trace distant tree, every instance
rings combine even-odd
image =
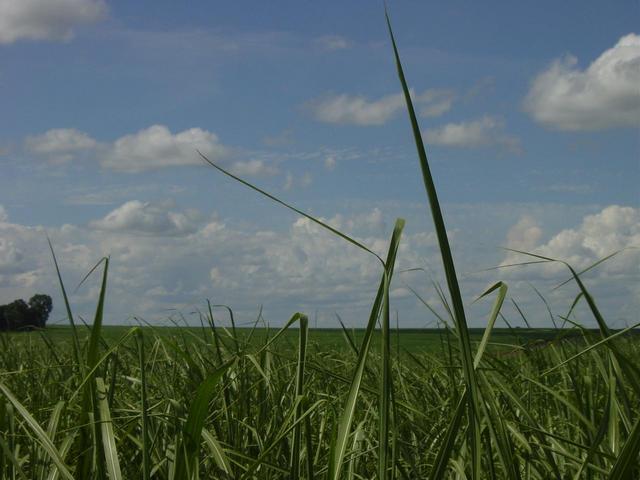
[[[53,307],[52,300],[50,296],[43,294],[36,294],[28,301],[31,316],[35,326],[39,328],[44,328]]]
[[[0,306],[0,330],[26,330],[36,328],[44,328],[49,315],[53,308],[51,297],[43,294],[36,294],[30,299],[28,304],[23,300],[19,299],[9,304]]]
[[[4,311],[4,315],[8,330],[21,330],[25,328],[29,322],[30,312],[28,304],[23,300],[19,299],[5,306]]]

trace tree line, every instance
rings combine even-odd
[[[28,303],[21,299],[16,300],[6,305],[0,305],[0,331],[17,330],[29,330],[37,328],[44,328],[49,315],[53,307],[51,297],[44,294],[37,294],[30,298]]]

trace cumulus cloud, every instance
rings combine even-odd
[[[138,172],[151,169],[166,167],[190,165],[202,165],[202,160],[196,152],[197,149],[214,162],[226,156],[228,152],[228,148],[222,145],[215,134],[199,128],[193,128],[174,134],[164,125],[154,125],[136,133],[123,136],[107,147],[107,151],[102,154],[101,161],[102,166],[115,170],[129,172]]]
[[[507,245],[539,255],[567,262],[578,272],[586,269],[614,252],[618,253],[582,275],[582,279],[591,293],[595,297],[601,311],[611,326],[621,327],[634,321],[640,308],[640,209],[615,205],[611,205],[596,213],[585,216],[577,226],[553,232],[543,232],[537,221],[530,217],[524,216],[509,231]],[[507,282],[514,297],[525,302],[525,315],[532,316],[546,308],[539,300],[535,302],[531,285],[535,286],[550,304],[554,314],[565,315],[578,293],[578,286],[573,281],[559,289],[554,288],[572,276],[566,266],[558,262],[544,262],[500,270],[499,278]],[[586,325],[595,325],[594,317],[582,301],[573,313],[574,319]],[[500,265],[505,266],[538,260],[533,257],[507,252]],[[563,323],[562,318],[558,318],[558,322]]]
[[[324,123],[345,124],[363,126],[372,126],[383,125],[406,107],[403,93],[397,93],[384,96],[375,100],[371,100],[363,96],[354,96],[345,94],[328,96],[323,99],[312,101],[308,105],[315,119]],[[452,90],[444,89],[429,89],[419,95],[411,92],[420,114],[427,117],[433,117],[441,115],[450,110],[456,95]]]
[[[95,149],[98,143],[95,140],[85,133],[73,128],[60,128],[48,130],[44,134],[29,136],[25,139],[25,146],[30,152],[47,157],[48,160],[54,163],[66,163],[74,159],[78,153]]]
[[[617,251],[621,252],[603,264],[598,270],[610,273],[623,273],[638,276],[640,263],[640,209],[624,206],[610,205],[598,213],[585,216],[578,227],[565,229],[554,235],[546,243],[539,243],[543,232],[531,217],[523,217],[509,232],[507,243],[510,247],[557,259],[566,261],[577,269],[586,268],[602,258]],[[547,264],[542,267],[544,274],[553,275],[565,268],[557,264]],[[514,263],[515,260],[523,261],[523,257],[513,253],[509,253],[502,264]]]
[[[239,156],[239,152],[221,144],[218,138],[214,133],[198,128],[191,128],[174,134],[165,125],[154,125],[132,134],[125,135],[112,142],[99,142],[85,133],[73,128],[60,128],[52,129],[42,134],[27,136],[24,141],[25,150],[47,159],[51,163],[64,164],[76,159],[81,154],[98,162],[103,168],[128,173],[137,173],[154,169],[192,165],[204,165],[202,158],[198,155],[198,151],[214,162],[224,164],[239,176],[265,176],[274,175],[279,172],[275,165],[262,159],[240,160],[232,161]],[[100,198],[94,191],[91,196]]]
[[[382,270],[378,261],[320,228],[306,219],[298,219],[279,230],[259,229],[250,226],[230,227],[215,219],[195,219],[187,212],[173,206],[130,201],[86,227],[69,225],[48,228],[47,233],[52,239],[65,278],[72,283],[79,281],[101,256],[112,255],[107,306],[107,321],[122,321],[130,314],[147,315],[160,314],[164,308],[181,308],[202,302],[205,297],[231,305],[238,311],[250,316],[260,303],[266,302],[270,310],[284,315],[273,320],[279,321],[293,311],[326,308],[330,317],[335,308],[343,312],[369,308]],[[55,271],[46,248],[46,236],[43,228],[0,222],[0,296],[10,298],[29,297],[35,290],[56,295]],[[382,211],[375,209],[355,216],[337,216],[327,221],[340,225],[377,252],[385,253],[389,232],[379,230],[384,223]],[[406,235],[398,260],[401,269],[420,262],[410,235]],[[97,290],[88,284],[73,300],[81,311],[94,309]],[[54,304],[59,307],[62,300],[54,297]]]
[[[0,238],[0,274],[13,271],[19,264],[22,260],[24,256],[22,251],[16,246],[14,242],[6,238]]]
[[[387,122],[391,118],[403,107],[404,103],[403,95],[400,93],[385,96],[375,100],[370,100],[361,96],[352,96],[344,94],[340,95],[330,96],[322,100],[316,101],[310,104],[313,114],[316,120],[326,123],[343,124],[349,124],[362,126],[381,125]]]
[[[72,39],[75,26],[93,23],[105,17],[107,12],[106,3],[102,0],[0,0],[0,44],[10,44],[20,39],[33,40],[43,40],[66,41]]]
[[[191,210],[180,212],[170,210],[170,204],[164,203],[155,204],[135,200],[127,202],[110,212],[104,218],[90,222],[90,227],[101,230],[115,232],[119,232],[142,235],[163,235],[167,236],[186,235],[194,232],[200,223],[201,217],[197,211]]]
[[[561,130],[580,131],[605,129],[617,127],[640,126],[640,36],[632,33],[621,38],[614,46],[603,53],[584,70],[579,69],[576,57],[568,56],[552,63],[550,67],[535,78],[524,102],[524,107],[535,120],[547,126]]]
[[[102,256],[111,255],[105,321],[122,323],[131,315],[143,316],[150,321],[166,321],[167,309],[180,308],[186,315],[207,298],[233,306],[239,320],[251,321],[260,304],[265,304],[265,317],[275,324],[281,324],[294,311],[313,312],[319,309],[322,326],[333,326],[336,311],[355,326],[364,324],[380,279],[381,267],[377,260],[305,219],[296,219],[279,229],[261,228],[247,224],[231,225],[212,216],[195,220],[183,209],[165,203],[145,204],[133,201],[120,206],[105,227],[65,225],[47,228],[0,221],[0,298],[27,298],[37,292],[50,293],[54,298],[53,320],[63,320],[62,299],[58,296],[56,276],[47,247],[46,234],[51,238],[66,281],[75,285]],[[394,279],[394,309],[398,308],[403,326],[422,326],[432,318],[422,305],[403,289],[405,282],[417,289],[438,308],[437,294],[431,292],[423,272],[401,273],[404,269],[424,266],[438,279],[440,260],[434,231],[414,231],[411,219],[401,241]],[[631,244],[630,236],[638,235],[638,210],[611,206],[572,229],[581,240],[575,240],[571,248],[585,249],[590,259],[610,249]],[[383,207],[333,215],[324,221],[341,229],[383,256],[387,250],[391,218]],[[622,257],[622,265],[607,262],[588,274],[589,286],[613,283],[613,277],[624,285],[636,285],[638,258]],[[497,278],[466,279],[470,258],[477,258],[477,250],[461,250],[459,242],[464,236],[452,236],[465,298],[472,298],[486,287],[485,281],[495,282]],[[637,312],[639,299],[623,289],[617,294],[597,295],[601,309],[616,313],[625,308],[627,313]],[[77,315],[92,314],[99,289],[99,279],[96,275],[71,298]],[[517,282],[507,272],[501,269],[499,278],[509,281],[510,294],[520,301],[533,296],[529,287],[518,293]],[[536,237],[525,233],[536,226],[534,221],[522,221],[518,236],[512,232],[509,237],[520,246],[518,239]],[[541,252],[554,241],[538,239],[536,248]],[[486,312],[470,316],[478,326]],[[181,222],[170,216],[171,211],[189,218]],[[559,308],[565,309],[572,301],[563,297]],[[567,233],[551,232],[550,238],[564,238]],[[541,281],[527,270],[526,280]],[[546,311],[536,319],[544,325]],[[553,282],[567,278],[556,273]]]
[[[521,148],[520,141],[516,136],[509,135],[504,132],[504,121],[490,116],[484,116],[478,119],[470,121],[457,123],[449,123],[436,128],[426,130],[425,135],[426,142],[433,145],[439,145],[451,147],[471,148],[492,147],[499,147],[513,153],[521,153]]]
[[[519,220],[507,233],[507,247],[523,251],[528,251],[538,246],[540,240],[542,235],[542,230],[541,228],[534,218],[529,215],[524,215]]]

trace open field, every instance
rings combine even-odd
[[[519,345],[526,345],[530,348],[541,348],[547,346],[559,338],[566,343],[571,339],[582,338],[576,331],[568,329],[519,328],[513,329],[495,327],[492,331],[491,340],[486,347],[491,351],[516,352]],[[433,354],[442,349],[444,345],[454,339],[453,334],[443,329],[405,329],[391,331],[391,342],[396,352],[418,354]],[[320,353],[339,352],[351,349],[348,336],[357,344],[361,343],[366,331],[361,329],[322,328],[318,329],[308,328],[308,350]],[[46,336],[47,340],[63,348],[70,348],[74,333],[70,327],[60,326],[50,326],[43,332],[8,332],[4,334],[8,342],[30,345],[34,348],[39,348],[45,345],[42,335]],[[208,340],[211,334],[209,326],[201,327],[141,327],[145,334],[160,337],[181,338],[186,342]],[[249,342],[258,348],[277,332],[277,328],[238,328],[235,333],[242,343]],[[294,351],[297,347],[299,333],[295,325],[281,334],[278,346],[279,350]],[[102,329],[102,337],[107,343],[112,343],[123,337],[133,326],[124,326],[104,325]],[[469,328],[470,339],[475,348],[480,343],[485,330],[478,328]],[[219,338],[231,341],[233,328],[217,328]],[[375,351],[380,345],[380,331],[374,331],[372,337],[371,349]],[[86,341],[91,332],[87,327],[78,331],[80,341]],[[585,329],[586,333],[593,338],[597,336],[598,331],[594,329]],[[627,333],[629,338],[633,338],[640,330],[633,330]]]
[[[76,479],[83,462],[106,477],[135,478],[290,478],[293,459],[300,463],[297,477],[327,478],[338,425],[365,331],[307,330],[304,326],[278,334],[277,330],[220,329],[196,328],[102,327],[100,337],[91,336],[89,331],[77,335],[81,350],[76,353],[72,328],[53,327],[43,332],[7,333],[0,335],[0,387],[6,399],[0,411],[4,455],[0,467],[1,478],[60,478],[64,467]],[[636,434],[631,420],[638,417],[638,397],[626,376],[637,373],[614,369],[608,345],[626,362],[640,355],[638,336],[623,335],[570,361],[600,338],[596,331],[584,331],[579,341],[539,342],[570,333],[545,330],[508,331],[495,330],[476,371],[482,394],[482,477],[492,478],[603,478],[625,451],[626,440]],[[392,341],[390,359],[393,388],[389,436],[390,461],[396,478],[429,478],[447,447],[450,467],[442,472],[443,478],[461,476],[469,459],[468,433],[446,442],[465,392],[459,376],[463,368],[454,332],[402,331]],[[376,476],[378,407],[382,335],[376,334],[366,361],[340,475],[349,478],[371,478]],[[91,346],[96,339],[100,345],[92,367],[75,356],[90,359]],[[475,349],[483,332],[470,331]],[[506,442],[487,451],[489,442]],[[84,456],[93,449],[101,456]]]

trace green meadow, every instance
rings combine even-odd
[[[494,304],[483,329],[469,329],[460,289],[435,186],[396,45],[389,25],[399,80],[403,90],[421,173],[446,275],[442,287],[436,286],[442,304],[436,308],[425,303],[424,318],[438,320],[441,330],[394,330],[389,294],[405,221],[398,219],[389,240],[387,255],[381,257],[357,240],[204,159],[221,174],[315,223],[345,241],[376,257],[380,267],[380,285],[360,329],[313,330],[305,312],[293,312],[282,328],[236,328],[209,306],[203,304],[200,326],[187,328],[115,327],[103,325],[104,306],[109,300],[109,258],[102,259],[92,271],[102,279],[92,324],[85,326],[69,303],[63,279],[64,266],[56,263],[69,326],[24,333],[0,333],[0,479],[56,479],[375,479],[640,479],[640,343],[632,328],[612,331],[581,273],[564,264],[579,292],[568,311],[584,303],[595,329],[586,328],[567,315],[561,330],[505,329],[500,311],[510,286],[498,281],[481,296]],[[521,251],[526,262],[563,262]]]

